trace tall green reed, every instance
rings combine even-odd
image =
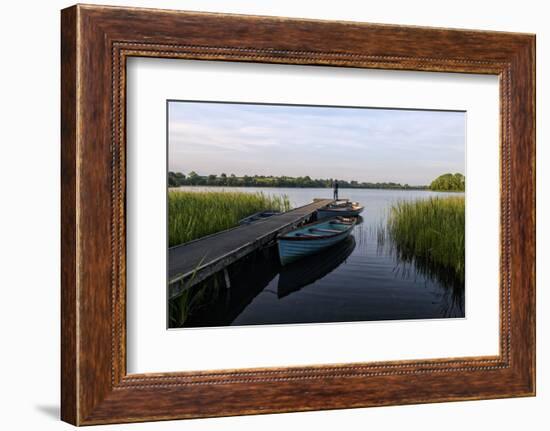
[[[262,193],[231,192],[217,191],[212,192],[206,191],[201,192],[170,190],[168,194],[168,214],[169,246],[175,246],[214,233],[236,226],[240,219],[260,211],[288,211],[291,207],[289,199],[286,195],[273,196]]]
[[[464,280],[465,260],[465,200],[463,196],[435,198],[423,200],[398,202],[390,208],[387,224],[387,233],[392,240],[401,259],[407,261],[414,261],[451,270],[460,280]]]

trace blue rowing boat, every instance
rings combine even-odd
[[[335,217],[331,219],[320,221],[306,225],[282,235],[278,236],[278,248],[280,261],[283,266],[299,259],[303,257],[317,253],[347,238],[351,232],[356,223],[356,219],[348,219],[340,217]]]

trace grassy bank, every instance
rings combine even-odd
[[[239,220],[256,212],[269,210],[280,211],[286,211],[290,209],[290,203],[287,196],[269,196],[262,193],[230,192],[195,192],[171,190],[168,194],[168,206],[169,246],[176,245],[236,226]]]
[[[387,227],[389,236],[393,241],[401,258],[407,261],[416,261],[429,265],[433,265],[454,272],[459,279],[464,280],[465,240],[465,201],[463,196],[434,198],[409,202],[405,201],[395,204],[390,210]]]

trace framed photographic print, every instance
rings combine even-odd
[[[168,100],[168,319],[170,328],[340,322],[465,317],[464,261],[465,211],[465,112],[307,105],[286,105]],[[452,173],[441,174],[442,167]]]
[[[62,420],[80,425],[526,396],[535,395],[535,36],[523,34],[79,5],[62,10]]]

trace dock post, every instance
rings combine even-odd
[[[228,289],[232,286],[231,285],[229,275],[227,268],[226,266],[223,271],[224,273],[224,277],[227,290]]]

